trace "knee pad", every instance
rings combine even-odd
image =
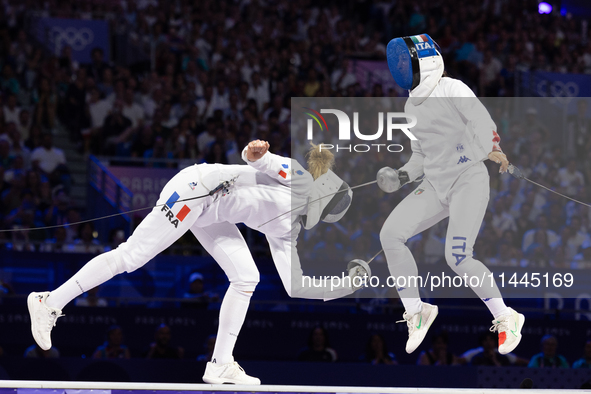
[[[260,280],[260,276],[258,270],[255,272],[246,272],[239,274],[238,278],[230,282],[230,287],[240,292],[247,292],[249,293],[254,292],[255,289]]]
[[[98,256],[101,261],[101,265],[106,268],[111,272],[112,276],[125,272],[126,270],[122,263],[121,252],[119,249],[115,249]]]
[[[241,295],[250,297],[256,288],[258,281],[256,282],[236,282],[230,283],[229,287]]]

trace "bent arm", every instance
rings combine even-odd
[[[321,285],[317,278],[314,286],[313,278],[303,274],[296,246],[296,239],[301,226],[298,222],[292,232],[292,236],[277,238],[267,236],[273,259],[283,284],[289,296],[293,298],[316,299],[321,299],[325,301],[345,297],[355,291],[342,280],[343,276],[347,278],[347,274],[337,273],[336,271],[334,276],[340,279],[337,284],[337,280],[331,281],[330,279]]]
[[[476,136],[477,140],[487,155],[494,151],[501,151],[500,144],[500,138],[497,132],[497,128],[488,111],[479,99],[475,95],[471,89],[461,81],[456,81],[456,83],[452,84],[448,93],[457,109],[461,114],[469,123]]]
[[[313,181],[311,174],[302,167],[296,160],[289,158],[280,156],[267,151],[259,158],[255,161],[250,161],[247,156],[248,145],[242,152],[242,158],[248,165],[265,174],[285,185],[292,188],[293,192],[304,195],[309,195]]]

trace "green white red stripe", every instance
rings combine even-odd
[[[429,41],[426,35],[422,34],[423,35],[410,36],[411,39],[415,44],[421,42],[427,42]]]

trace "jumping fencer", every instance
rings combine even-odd
[[[311,148],[308,158],[308,170],[304,169],[297,161],[270,153],[268,142],[257,140],[249,143],[241,153],[246,165],[198,164],[182,170],[165,185],[154,208],[138,226],[128,240],[115,249],[95,257],[71,278],[52,292],[32,292],[27,299],[34,339],[43,350],[51,348],[51,332],[67,303],[81,294],[105,282],[120,273],[133,271],[141,267],[180,238],[187,230],[191,231],[205,249],[217,262],[227,275],[230,283],[221,305],[217,339],[212,359],[207,365],[203,380],[208,383],[261,384],[259,379],[248,375],[234,360],[232,355],[237,336],[245,319],[251,296],[259,280],[259,273],[248,247],[235,223],[242,223],[265,234],[270,246],[272,257],[287,293],[291,296],[303,298],[330,299],[346,296],[358,289],[346,281],[335,287],[305,287],[301,279],[303,275],[296,247],[296,240],[302,226],[309,230],[320,221],[335,222],[343,216],[351,204],[352,192],[348,185],[329,169],[335,164],[332,153]],[[356,268],[348,271],[351,277],[365,275],[365,271]],[[281,215],[293,209],[291,214]]]
[[[509,163],[499,144],[500,140],[496,127],[485,107],[462,81],[444,76],[444,63],[439,47],[427,34],[392,39],[387,48],[387,62],[392,75],[398,85],[409,92],[404,113],[416,115],[418,123],[411,131],[418,140],[411,141],[412,154],[408,162],[397,171],[386,166],[377,173],[378,185],[383,190],[390,193],[424,175],[423,182],[395,208],[386,220],[380,233],[380,240],[384,250],[391,276],[418,276],[417,265],[406,243],[409,238],[431,227],[443,219],[449,217],[445,246],[445,257],[449,266],[460,276],[490,278],[490,272],[484,264],[473,258],[473,246],[483,220],[489,199],[489,176],[484,161],[488,159],[500,164],[500,173],[506,173]],[[471,286],[476,295],[484,302],[494,317],[491,331],[498,332],[500,354],[507,354],[517,347],[522,337],[521,332],[525,317],[506,305],[494,280],[487,286]],[[410,332],[405,351],[411,353],[420,345],[438,313],[437,306],[422,302],[416,283],[408,284],[397,289],[405,309],[403,316]]]

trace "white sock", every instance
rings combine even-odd
[[[112,272],[112,268],[110,264],[110,257],[113,250],[95,257],[85,265],[73,276],[67,281],[55,290],[51,292],[46,302],[47,306],[62,310],[69,302],[83,293],[111,279],[117,272]]]
[[[491,282],[493,286],[488,286],[488,279],[485,286],[475,287],[470,286],[472,289],[485,304],[495,319],[510,312],[508,307],[506,306],[495,281]],[[467,257],[458,267],[451,266],[457,274],[462,277],[465,275],[469,278],[475,277],[480,278],[490,278],[492,274],[488,268],[481,262],[471,257]]]
[[[510,312],[509,308],[505,304],[503,298],[490,298],[483,301],[493,315],[495,319],[499,319],[502,315],[508,315]]]
[[[422,311],[422,304],[423,304],[420,298],[401,298],[401,300],[403,304],[408,315],[412,316]]]
[[[220,310],[218,333],[212,357],[212,362],[218,364],[224,364],[233,362],[233,350],[239,333],[244,322],[249,305],[252,293],[237,290],[230,285],[223,299]]]

